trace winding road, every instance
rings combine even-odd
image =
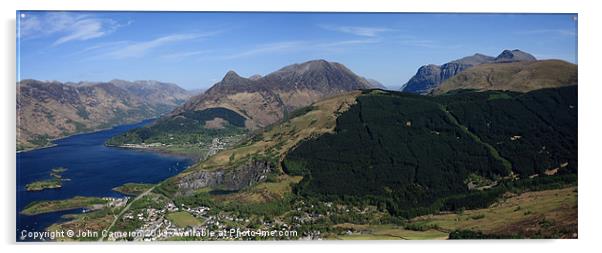
[[[154,190],[158,185],[158,184],[155,185],[144,192],[135,197],[131,202],[127,204],[119,214],[115,215],[113,221],[106,230],[108,232],[103,234],[99,240],[98,239],[99,242],[104,241],[105,237],[105,235],[108,235],[112,228],[121,216],[130,208],[132,204]]]

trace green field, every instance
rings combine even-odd
[[[167,218],[177,226],[181,228],[196,226],[201,224],[202,222],[201,221],[190,214],[186,212],[173,212],[175,213],[171,213],[167,214]]]
[[[432,229],[425,231],[418,231],[408,230],[398,226],[390,225],[365,225],[343,224],[338,224],[337,228],[347,229],[354,232],[351,234],[338,235],[329,239],[348,240],[436,240],[447,239],[448,233]]]

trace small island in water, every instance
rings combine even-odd
[[[26,190],[29,191],[41,191],[47,189],[52,189],[61,188],[63,179],[62,175],[67,169],[63,167],[57,167],[52,169],[50,173],[51,178],[43,180],[35,181],[26,185]]]

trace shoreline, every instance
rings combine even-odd
[[[202,157],[198,154],[195,154],[179,152],[163,149],[156,147],[149,147],[125,145],[109,145],[105,144],[104,146],[106,147],[124,149],[152,152],[161,154],[178,156],[186,158],[192,160],[193,164],[197,163],[200,159]]]
[[[139,120],[133,122],[118,124],[108,127],[79,132],[73,133],[60,137],[53,138],[49,139],[50,143],[49,145],[42,146],[29,148],[21,150],[16,150],[16,153],[28,152],[38,150],[40,150],[57,146],[58,144],[54,143],[54,142],[75,136],[85,134],[89,134],[103,131],[110,130],[114,128],[119,126],[126,125],[138,124],[148,120],[158,120],[158,116],[157,118],[151,118]]]

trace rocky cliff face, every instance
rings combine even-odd
[[[403,91],[407,92],[416,93],[422,94],[427,92],[437,86],[441,81],[441,67],[437,65],[431,65],[426,65],[419,68],[415,76],[406,83]]]
[[[17,84],[17,149],[19,150],[48,145],[51,139],[62,137],[76,133],[110,127],[119,124],[130,123],[148,118],[156,117],[171,110],[177,105],[181,104],[188,96],[185,90],[173,85],[150,81],[137,82],[115,81],[104,83],[70,83],[48,82],[33,80],[24,80]]]
[[[518,50],[505,50],[495,58],[493,57],[481,54],[477,54],[452,61],[441,66],[432,64],[420,67],[417,72],[403,87],[403,91],[413,93],[426,94],[436,88],[445,81],[468,69],[482,64],[493,63],[504,63],[524,61],[530,61],[537,60],[532,55]]]
[[[237,167],[225,169],[226,168],[221,168],[213,170],[198,170],[177,178],[177,182],[178,194],[187,195],[193,193],[195,190],[207,187],[230,191],[237,191],[250,186],[259,182],[265,181],[268,174],[274,171],[275,167],[266,161],[252,160],[254,161],[249,161]]]

